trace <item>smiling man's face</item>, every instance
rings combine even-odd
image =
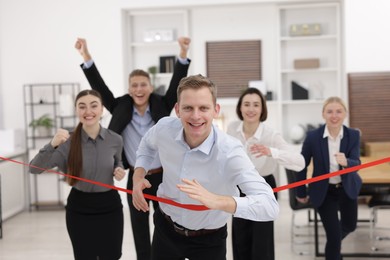
[[[197,147],[207,138],[211,131],[213,119],[217,117],[220,109],[218,104],[213,103],[213,97],[208,87],[203,87],[199,89],[184,89],[180,95],[180,98],[175,106],[176,115],[180,118],[184,129],[184,136],[187,143],[191,148]]]

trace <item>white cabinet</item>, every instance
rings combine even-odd
[[[127,43],[125,52],[127,57],[126,62],[126,66],[128,74],[135,69],[141,69],[146,71],[153,66],[157,67],[157,72],[154,83],[155,87],[162,85],[168,85],[172,74],[164,72],[160,72],[160,57],[175,56],[179,55],[179,46],[176,39],[181,36],[189,36],[188,23],[188,11],[179,9],[159,10],[147,9],[149,10],[131,10],[126,15],[125,38]]]
[[[26,177],[27,175],[25,167],[21,164],[16,163],[11,161],[0,160],[0,200],[1,198],[0,205],[0,218],[7,219],[20,212],[25,209],[26,205],[26,190],[27,186],[26,181]],[[25,151],[17,151],[13,152],[8,154],[4,157],[14,160],[12,161],[23,162],[26,160]]]
[[[317,127],[322,121],[321,113],[323,101],[330,96],[339,96],[343,98],[343,89],[344,79],[342,78],[343,72],[341,40],[341,30],[340,3],[325,3],[323,4],[288,5],[278,6],[278,21],[280,29],[278,35],[278,70],[279,84],[277,93],[276,93],[279,106],[282,129],[281,129],[287,141],[292,141],[289,137],[289,133],[294,125],[304,125],[311,124]],[[293,82],[297,83],[299,89],[303,88],[303,93],[308,90],[308,99],[302,99],[296,92],[293,96],[292,86]],[[313,60],[319,62],[319,66],[309,66],[309,68],[297,68],[294,62],[302,62]]]

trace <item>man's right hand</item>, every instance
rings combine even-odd
[[[75,48],[79,51],[80,55],[83,57],[84,61],[85,62],[86,62],[92,59],[91,55],[90,55],[87,47],[87,43],[85,39],[81,38],[77,38],[77,40],[75,44]]]
[[[145,178],[146,173],[144,168],[139,167],[135,169],[133,176],[133,186],[132,201],[135,208],[140,211],[141,209],[144,213],[145,212],[149,211],[149,206],[145,199],[143,195],[143,190],[146,188],[150,188],[151,186],[150,182],[146,179]]]
[[[180,57],[184,59],[188,58],[187,57],[188,52],[191,41],[192,40],[188,37],[179,37],[178,40],[178,42],[180,46]]]

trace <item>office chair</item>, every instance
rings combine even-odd
[[[307,251],[297,251],[295,247],[296,244],[308,244],[313,243],[313,239],[311,238],[310,240],[306,241],[297,241],[296,238],[299,237],[303,236],[307,236],[307,234],[304,234],[296,233],[296,229],[297,229],[304,226],[300,225],[297,225],[295,220],[297,212],[303,210],[307,210],[308,214],[308,222],[312,221],[310,218],[310,212],[313,208],[314,207],[310,204],[312,203],[304,204],[300,203],[296,198],[296,188],[292,188],[288,190],[289,196],[289,204],[292,210],[291,229],[291,240],[292,250],[296,253],[302,255],[311,253]],[[296,176],[297,173],[291,170],[287,169],[285,169],[287,177],[287,179],[288,185],[297,181]],[[309,225],[304,225],[307,226]]]
[[[374,233],[376,232],[377,226],[378,214],[378,210],[383,209],[390,209],[390,193],[386,194],[381,194],[373,195],[370,200],[368,204],[369,208],[371,209],[370,216],[370,240],[375,239],[374,245],[373,245],[371,250],[376,251],[380,250],[376,247],[376,241],[381,240],[389,240],[390,238],[390,237],[386,237],[378,236],[374,238]]]
[[[379,195],[383,195],[390,194],[390,186],[379,186],[363,184],[359,193],[359,196],[368,196]]]

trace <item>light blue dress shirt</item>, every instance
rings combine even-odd
[[[149,105],[147,108],[143,116],[139,113],[136,107],[134,105],[133,112],[133,116],[131,121],[125,128],[122,133],[125,154],[129,164],[134,166],[136,159],[136,152],[141,140],[144,135],[155,123],[152,118]],[[149,168],[154,169],[161,167],[161,164],[158,155],[151,164]]]
[[[180,191],[176,185],[181,183],[181,179],[195,179],[205,188],[211,192],[220,195],[233,196],[237,204],[235,215],[233,216],[258,221],[274,221],[279,213],[279,206],[271,188],[259,174],[245,152],[241,143],[236,139],[226,134],[214,126],[208,138],[198,147],[191,149],[184,140],[183,129],[180,119],[171,117],[163,118],[145,134],[138,149],[135,167],[142,167],[147,171],[154,159],[158,155],[164,169],[163,181],[158,188],[157,195],[183,204],[201,204],[197,201],[192,199],[185,193]],[[226,224],[231,214],[218,210],[193,211],[173,206],[168,204],[160,203],[162,210],[171,217],[173,221],[189,229],[195,230],[202,229],[212,229],[219,228]],[[248,196],[239,198],[238,186]]]

